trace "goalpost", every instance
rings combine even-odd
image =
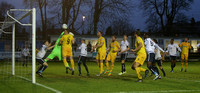
[[[11,73],[9,72],[11,74],[15,76],[17,76],[16,73],[16,51],[15,53],[16,46],[15,48],[16,42],[15,43],[16,39],[15,37],[16,33],[15,32],[16,28],[16,23],[17,23],[22,26],[29,27],[33,27],[31,28],[32,32],[31,37],[31,41],[32,55],[31,53],[32,60],[31,58],[32,64],[32,73],[31,77],[33,78],[31,80],[35,85],[36,81],[35,69],[36,67],[36,9],[34,8],[32,9],[11,9],[7,11],[7,16],[5,18],[4,22],[1,22],[0,28],[0,37],[2,37],[1,35],[4,34],[11,34],[12,36],[12,49],[11,53],[7,52],[3,52],[2,51],[1,56],[3,60],[4,56],[9,57],[9,55],[12,55],[11,60],[12,58],[12,69]],[[31,16],[32,19],[30,20],[33,22],[29,23],[22,23],[21,20],[27,18],[27,16]],[[25,79],[27,79],[26,78],[22,76],[18,76]],[[12,28],[12,32],[11,29],[8,28]]]

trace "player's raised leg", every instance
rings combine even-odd
[[[136,82],[142,82],[142,77],[140,73],[141,71],[144,72],[145,72],[145,77],[148,75],[149,71],[143,68],[141,68],[141,67],[146,59],[146,53],[144,43],[141,37],[139,36],[141,35],[139,30],[135,32],[136,41],[135,44],[135,49],[131,49],[132,52],[137,52],[137,56],[131,68],[134,70],[136,70],[136,72],[138,76],[138,81]]]

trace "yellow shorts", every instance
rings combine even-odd
[[[62,48],[62,56],[65,57],[72,57],[72,49],[70,48]]]
[[[140,64],[141,65],[143,65],[144,61],[145,62],[147,55],[145,54],[141,54],[137,55],[137,56],[134,62],[136,62]]]
[[[116,54],[109,53],[106,59],[108,61],[112,61],[110,62],[114,63],[116,58]]]
[[[188,54],[181,54],[181,59],[183,60],[185,60],[183,59],[188,60]]]
[[[96,59],[99,60],[105,60],[106,54],[106,52],[98,52],[96,56]]]

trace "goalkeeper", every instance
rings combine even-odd
[[[46,62],[53,59],[53,58],[58,57],[59,61],[63,60],[62,59],[62,48],[59,42],[62,37],[64,33],[64,30],[60,35],[56,42],[56,44],[57,44],[49,55],[44,61]],[[63,24],[63,27],[62,25],[63,30],[67,29],[67,26]]]

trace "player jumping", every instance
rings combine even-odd
[[[146,59],[146,53],[144,43],[141,37],[139,36],[141,35],[139,30],[135,32],[136,41],[135,42],[135,49],[131,49],[132,52],[136,52],[137,56],[133,64],[132,63],[132,68],[134,71],[135,69],[138,76],[138,81],[136,82],[142,82],[142,77],[140,73],[141,71],[144,72],[145,72],[145,77],[149,76],[148,75],[148,73],[149,71],[141,67],[145,61]]]
[[[68,73],[68,69],[70,69],[72,71],[72,75],[74,75],[74,61],[72,55],[72,43],[74,43],[74,40],[73,35],[70,35],[68,30],[66,29],[65,28],[64,34],[60,40],[60,44],[62,44],[62,55],[64,64],[66,68],[66,73]],[[70,68],[67,61],[67,57],[71,58],[70,59],[71,64],[72,68],[73,69]]]
[[[107,57],[105,62],[107,69],[108,70],[104,73],[108,73],[108,76],[111,76],[112,71],[114,67],[114,63],[117,55],[117,51],[118,52],[121,50],[119,44],[116,40],[116,36],[112,36],[112,43],[111,41],[108,51],[107,49],[107,53],[109,50],[109,53]],[[109,61],[111,61],[111,66],[109,70],[109,67]]]
[[[189,38],[185,38],[185,42],[182,42],[180,45],[181,48],[182,46],[181,60],[181,72],[183,71],[184,59],[185,61],[185,72],[187,72],[188,62],[189,49],[191,49],[191,46],[189,42],[188,43]]]

